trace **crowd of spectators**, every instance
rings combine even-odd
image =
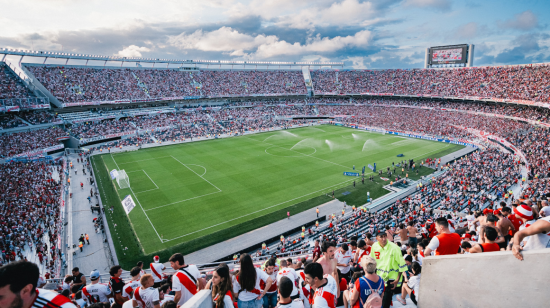
[[[423,260],[433,255],[465,254],[503,250],[512,250],[517,257],[522,256],[513,239],[516,232],[527,229],[536,217],[546,217],[547,198],[550,193],[547,129],[512,120],[470,113],[455,112],[448,109],[490,113],[544,121],[547,115],[544,110],[491,105],[411,100],[362,100],[353,102],[323,98],[316,107],[296,103],[279,106],[265,102],[247,103],[214,110],[195,110],[89,123],[71,127],[71,133],[83,138],[137,129],[142,130],[140,135],[108,143],[109,147],[143,144],[156,140],[162,142],[292,125],[296,123],[307,123],[302,120],[285,121],[279,117],[292,114],[329,116],[338,114],[340,122],[463,140],[481,139],[477,132],[488,132],[505,139],[523,152],[530,167],[530,183],[523,183],[522,170],[524,165],[517,156],[493,145],[482,148],[464,158],[442,166],[435,157],[406,167],[408,173],[418,168],[431,167],[447,171],[441,176],[422,183],[415,192],[379,212],[373,213],[354,207],[349,215],[335,216],[323,227],[309,229],[306,237],[299,234],[269,245],[271,253],[278,254],[292,252],[303,254],[313,250],[312,259],[294,258],[278,259],[275,255],[264,263],[261,269],[255,269],[251,255],[241,254],[237,272],[230,271],[223,265],[213,271],[202,274],[196,267],[186,264],[182,255],[176,254],[169,260],[175,273],[172,278],[162,282],[141,274],[141,270],[132,269],[134,285],[128,294],[136,294],[153,286],[158,294],[158,305],[182,305],[201,289],[212,290],[213,300],[218,306],[228,305],[266,307],[289,303],[303,307],[321,307],[315,291],[322,286],[346,307],[365,301],[373,294],[357,296],[367,287],[361,282],[363,277],[376,285],[384,307],[388,307],[392,299],[404,303],[407,297],[417,304]],[[6,256],[10,261],[24,258],[17,252],[32,246],[41,254],[47,264],[59,257],[51,244],[58,238],[50,223],[58,216],[59,181],[52,179],[52,173],[63,174],[63,167],[44,163],[10,163],[0,166],[0,175],[10,180],[1,182],[3,217],[13,217],[3,222],[0,241],[10,251]],[[370,255],[385,251],[386,246],[398,253],[391,254],[392,262],[374,262]],[[104,299],[112,297],[118,304],[133,297],[118,298],[114,283],[106,289]],[[97,300],[84,296],[81,290],[68,290],[78,299],[92,305]],[[14,215],[18,215],[22,208],[26,208],[25,223],[14,225]],[[121,285],[119,267],[110,272],[117,286]],[[182,275],[193,276],[194,285],[184,284]],[[14,182],[33,186],[13,190]],[[272,302],[273,295],[279,292],[279,301]],[[388,168],[388,175],[383,171],[378,175],[392,177]],[[255,257],[270,254],[264,250]],[[25,176],[34,176],[32,180],[24,181]],[[519,186],[520,194],[511,193]],[[479,141],[488,146],[488,140]]]
[[[33,97],[32,93],[17,79],[5,64],[0,63],[0,99],[24,98],[28,98]]]
[[[46,129],[41,129],[24,132],[20,132],[0,135],[0,158],[4,158],[31,151],[50,147],[59,144],[57,138],[67,136],[67,132],[58,127],[53,127]]]
[[[0,249],[2,253],[0,259],[1,263],[5,264],[12,261],[26,259],[26,255],[34,255],[44,271],[48,273],[47,277],[53,277],[54,269],[60,265],[55,262],[60,260],[61,256],[58,244],[62,222],[60,216],[61,197],[63,193],[61,186],[64,175],[64,167],[62,162],[47,161],[49,162],[11,162],[0,165],[0,210]]]
[[[377,70],[353,70],[345,71],[323,70],[315,70],[311,73],[315,94],[330,93],[342,94],[377,93],[390,93],[396,95],[429,95],[443,97],[468,97],[466,96],[547,102],[550,98],[549,84],[548,84],[550,69],[548,65],[517,65],[519,66],[496,67],[485,67],[442,69],[417,69],[407,70],[399,69]]]
[[[19,116],[25,120],[33,125],[45,124],[60,121],[60,119],[54,114],[49,112],[43,111],[29,111],[25,112],[21,112],[17,115]]]
[[[287,71],[275,70],[271,71],[223,70],[204,70],[191,72],[169,69],[147,69],[141,70],[90,68],[81,68],[57,66],[29,66],[28,68],[41,83],[56,97],[63,103],[99,101],[106,101],[193,96],[222,97],[233,96],[265,95],[282,94],[305,95],[307,91],[301,71]]]
[[[14,115],[15,114],[7,113],[9,114],[1,115],[0,118],[0,129],[7,129],[27,126],[28,125],[21,120],[21,119]]]

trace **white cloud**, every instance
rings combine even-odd
[[[305,54],[329,53],[350,47],[366,47],[370,42],[372,38],[371,32],[367,30],[357,32],[355,35],[343,37],[339,36],[332,38],[326,37],[322,39],[319,35],[313,38],[311,38],[303,45],[297,42],[292,44],[285,41],[278,41],[266,44],[260,45],[255,53],[258,58],[268,58],[281,55],[291,56]]]
[[[209,32],[198,30],[193,33],[188,35],[184,33],[169,38],[170,44],[181,49],[186,50],[192,49],[204,51],[224,52],[232,56],[242,56],[248,58],[264,59],[282,55],[308,55],[322,53],[328,53],[350,47],[366,47],[370,42],[372,38],[371,32],[367,30],[360,31],[351,36],[343,37],[339,36],[332,38],[316,36],[308,39],[304,45],[298,42],[292,43],[282,40],[275,36],[269,36],[261,35],[253,36],[239,32],[229,27],[220,27],[222,28]]]
[[[273,42],[278,39],[274,36],[259,35],[254,37],[250,35],[241,33],[229,27],[225,27],[209,32],[203,32],[202,30],[198,30],[188,36],[184,33],[177,36],[169,37],[169,42],[173,45],[181,49],[192,49],[204,51],[233,52],[237,55],[242,55],[246,51],[254,49],[263,44]]]
[[[142,57],[141,51],[142,52],[148,52],[152,51],[149,48],[145,47],[140,47],[135,45],[131,45],[127,47],[117,53],[118,56],[125,57]]]
[[[532,11],[528,10],[521,13],[515,15],[513,19],[510,19],[503,22],[498,23],[499,27],[504,28],[522,30],[527,31],[525,30],[530,30],[538,26],[538,18]]]
[[[367,69],[367,67],[364,62],[364,58],[359,56],[355,57],[349,57],[344,61],[351,61],[352,63],[352,68],[357,69]]]

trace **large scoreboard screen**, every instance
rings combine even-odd
[[[466,63],[468,55],[468,45],[464,44],[465,45],[455,45],[447,46],[431,47],[429,57],[430,64],[445,64]]]

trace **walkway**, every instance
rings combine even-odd
[[[98,212],[91,213],[91,206],[100,203],[95,196],[91,198],[91,203],[87,198],[90,194],[90,189],[96,190],[95,185],[90,185],[90,173],[83,163],[77,163],[78,154],[73,154],[68,157],[68,161],[73,163],[73,169],[68,170],[71,181],[69,193],[72,193],[72,198],[69,199],[68,206],[68,217],[67,242],[70,246],[67,253],[67,261],[68,271],[75,267],[79,267],[80,271],[87,276],[92,270],[97,269],[102,273],[108,272],[112,264],[110,264],[110,251],[105,240],[105,233],[96,233],[94,226],[93,220],[99,216]],[[78,247],[78,240],[81,234],[88,234],[90,244],[85,243],[82,253]],[[83,168],[86,168],[86,175],[83,174]],[[80,187],[80,183],[83,183],[83,188]],[[76,245],[73,249],[73,244]],[[74,256],[73,252],[77,253]]]
[[[442,166],[448,163],[449,162],[466,155],[479,149],[474,147],[468,146],[465,147],[465,148],[441,157],[441,164]]]
[[[290,217],[290,219],[284,219],[249,232],[228,240],[197,251],[185,256],[186,263],[193,264],[202,264],[215,261],[222,258],[233,254],[237,251],[242,251],[252,246],[260,244],[267,239],[280,236],[282,229],[286,231],[300,227],[316,219],[316,208],[315,207]],[[319,206],[320,215],[328,215],[334,213],[339,213],[343,207],[343,203],[337,200],[334,200]]]

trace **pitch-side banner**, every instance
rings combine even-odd
[[[124,209],[127,215],[128,215],[135,206],[135,204],[131,196],[129,195],[128,195],[123,199],[122,204]]]
[[[110,173],[112,180],[116,179],[118,176],[118,171],[115,169],[113,169]]]

